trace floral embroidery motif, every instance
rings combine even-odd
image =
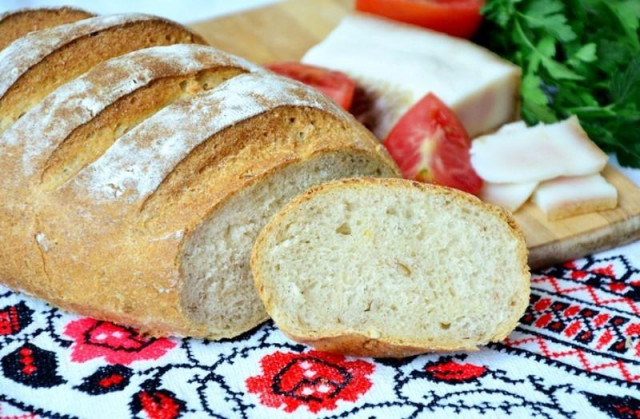
[[[179,417],[185,411],[185,403],[176,397],[174,393],[163,389],[153,389],[149,388],[141,391],[134,395],[134,399],[130,404],[131,408],[134,413],[139,413],[144,412],[146,417],[150,419],[174,419]]]
[[[135,361],[146,360],[154,360],[163,356],[171,349],[176,346],[175,342],[165,338],[155,339],[142,336],[135,330],[108,322],[99,321],[91,318],[83,318],[71,322],[66,326],[64,334],[74,339],[75,342],[72,349],[71,359],[76,362],[84,362],[94,358],[103,357],[109,364],[130,364]]]
[[[371,388],[372,384],[369,377],[375,369],[374,365],[363,360],[346,361],[344,356],[331,354],[315,351],[304,353],[292,353],[278,352],[265,356],[261,361],[263,375],[246,379],[247,388],[250,393],[259,394],[261,404],[276,408],[283,406],[285,411],[292,412],[304,405],[312,412],[316,413],[324,409],[329,410],[335,409],[338,400],[354,402]]]

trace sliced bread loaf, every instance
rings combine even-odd
[[[67,7],[59,8],[21,9],[20,10],[8,12],[0,16],[0,50],[4,49],[13,41],[30,32],[36,31],[73,22],[94,16],[93,14],[83,10]]]
[[[143,90],[167,74],[143,66],[145,59],[128,80],[122,66],[108,62],[52,93],[3,134],[0,145],[13,155],[0,165],[13,174],[4,184],[12,197],[8,222],[13,235],[0,256],[0,266],[11,266],[14,276],[6,278],[10,284],[66,309],[138,327],[150,333],[218,338],[235,336],[255,326],[268,317],[254,288],[249,264],[250,252],[256,236],[272,214],[289,200],[311,186],[332,179],[357,176],[398,176],[397,168],[371,134],[325,96],[305,86],[245,64],[240,60],[220,53],[216,74],[231,78],[189,96],[171,84],[155,93],[177,92],[178,101],[148,105]],[[77,134],[90,124],[98,137]],[[178,64],[191,75],[195,66],[187,60]],[[215,65],[201,57],[200,67]],[[113,106],[121,106],[121,112],[110,111]],[[102,84],[98,75],[109,80]]]
[[[46,96],[62,84],[74,79],[102,61],[136,50],[158,45],[167,45],[183,43],[205,43],[203,39],[176,23],[158,17],[132,14],[93,17],[76,22],[30,33],[18,39],[0,52],[0,134]]]
[[[328,183],[314,188],[295,199],[274,216],[260,234],[253,249],[251,264],[257,288],[268,313],[282,330],[292,338],[323,350],[362,356],[399,357],[430,351],[453,350],[474,350],[477,346],[504,339],[515,327],[528,302],[530,274],[527,265],[527,251],[522,233],[509,213],[456,190],[397,179],[353,179]]]

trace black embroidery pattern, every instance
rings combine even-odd
[[[58,363],[54,352],[44,350],[34,345],[27,343],[2,358],[1,362],[3,374],[10,379],[18,383],[25,384],[32,387],[53,387],[61,384],[65,382],[62,377],[58,375]]]
[[[619,397],[612,395],[600,395],[588,393],[585,393],[589,401],[603,412],[615,418],[626,419],[637,419],[640,415],[640,400],[629,396],[623,397]]]
[[[120,365],[108,365],[101,367],[91,375],[85,378],[82,384],[76,387],[77,389],[92,395],[104,394],[125,389],[128,385],[133,372],[130,368]]]

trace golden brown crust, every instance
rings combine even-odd
[[[59,8],[24,9],[8,12],[0,16],[0,50],[4,49],[8,45],[15,40],[30,32],[46,29],[52,27],[70,23],[95,16],[83,10],[69,7],[62,7]]]
[[[509,319],[502,324],[490,341],[495,342],[503,340],[517,325],[529,302],[530,273],[527,263],[528,252],[524,239],[524,234],[511,213],[496,206],[484,203],[475,196],[445,187],[401,179],[356,178],[334,181],[315,186],[293,200],[274,215],[259,235],[252,250],[251,265],[256,287],[268,313],[274,314],[274,303],[265,292],[264,276],[261,270],[259,258],[263,254],[268,238],[272,236],[282,220],[303,203],[312,199],[316,196],[336,189],[351,188],[368,188],[372,183],[391,188],[416,188],[422,191],[444,196],[454,201],[465,201],[479,207],[483,210],[496,216],[508,225],[512,236],[518,243],[518,263],[522,268],[522,276],[525,282]],[[290,330],[286,324],[278,324],[279,319],[273,318],[280,329],[294,340],[312,345],[322,350],[358,356],[385,357],[403,357],[428,352],[461,350],[470,351],[477,350],[476,343],[471,342],[466,346],[450,342],[404,342],[366,336],[356,333],[325,333],[321,335],[315,332]]]
[[[429,352],[462,351],[470,352],[479,350],[474,344],[467,347],[455,346],[439,346],[433,345],[423,346],[406,344],[399,342],[389,342],[354,333],[350,334],[344,334],[311,338],[307,336],[296,336],[284,329],[281,329],[287,336],[296,341],[312,346],[317,349],[323,351],[342,354],[347,354],[352,356],[367,357],[402,358]]]
[[[173,75],[173,72],[167,71],[167,76],[158,78],[110,105],[89,122],[75,129],[59,146],[47,160],[42,176],[42,181],[45,188],[49,189],[58,187],[105,152],[115,140],[161,109],[181,98],[192,96],[209,89],[226,80],[247,71],[239,67],[227,66],[221,63],[193,74],[187,71],[179,75]],[[201,79],[205,79],[210,84],[205,88]]]
[[[154,83],[182,75],[186,77],[201,69],[208,69],[221,75],[232,75],[251,70],[253,66],[210,47],[195,45],[175,45],[138,51],[101,64],[82,77],[67,85],[48,97],[0,137],[0,166],[5,169],[5,175],[0,180],[0,191],[3,196],[12,196],[13,201],[4,201],[0,207],[0,241],[7,244],[0,249],[0,277],[11,286],[23,288],[32,293],[55,299],[55,294],[50,293],[52,286],[47,278],[51,275],[46,265],[46,253],[50,244],[46,235],[42,235],[41,219],[37,217],[36,202],[52,190],[59,180],[45,177],[51,157],[66,144],[65,140],[86,127],[92,127],[95,135],[99,126],[113,125],[119,120],[124,124],[130,117],[144,113],[155,106],[155,102],[148,103],[141,98]],[[96,149],[92,136],[79,143],[75,156],[65,155],[70,159],[79,157],[82,150],[87,155],[87,148]],[[165,84],[165,93],[170,93],[171,84]],[[121,111],[119,117],[112,112],[113,107]],[[94,158],[104,150],[92,150]],[[67,170],[75,166],[60,162]]]
[[[180,25],[165,19],[141,15],[138,19],[134,15],[118,19],[107,16],[83,20],[72,24],[31,33],[20,39],[3,51],[4,64],[16,68],[11,74],[1,75],[0,84],[5,87],[0,98],[0,132],[4,130],[48,94],[61,85],[79,76],[103,61],[137,50],[153,46],[186,43],[194,43],[207,44],[202,38]],[[56,35],[59,42],[48,44],[46,40],[48,36]],[[33,50],[30,55],[22,56],[19,52],[25,48]]]

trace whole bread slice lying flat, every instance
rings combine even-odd
[[[361,178],[331,182],[313,188],[292,201],[274,216],[260,234],[253,249],[251,265],[258,291],[268,313],[285,333],[295,340],[312,345],[322,350],[360,356],[401,357],[431,351],[456,350],[475,350],[477,346],[504,339],[516,326],[528,303],[530,274],[527,264],[527,251],[522,233],[511,215],[470,195],[446,188],[398,179]]]

